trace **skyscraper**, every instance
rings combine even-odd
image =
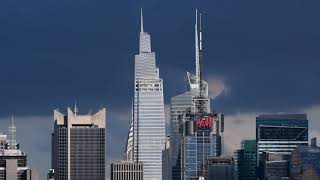
[[[106,111],[105,107],[95,114],[79,115],[77,107],[75,107],[74,112],[69,108],[66,116],[57,110],[54,110],[54,132],[52,135],[52,167],[54,170],[55,179],[60,180],[105,180],[105,129]]]
[[[162,151],[165,147],[165,122],[164,107],[163,86],[163,82],[159,75],[159,70],[156,65],[155,54],[151,48],[151,38],[149,34],[144,31],[142,9],[141,12],[141,28],[140,35],[139,54],[135,55],[134,86],[133,119],[132,117],[133,134],[128,133],[128,140],[126,154],[128,160],[132,155],[134,161],[143,163],[144,169],[144,180],[157,180],[162,178]],[[133,135],[133,141],[131,144],[130,139]]]
[[[4,138],[7,136],[1,136],[1,143],[5,144],[4,149],[1,149],[0,162],[0,180],[38,180],[38,174],[36,170],[32,169],[27,166],[27,155],[23,152],[22,152],[18,143],[17,144],[16,135],[16,128],[13,122],[13,116],[12,118],[11,125],[9,128],[8,139]],[[4,147],[1,144],[2,148]]]
[[[187,88],[187,92],[184,93],[171,98],[170,113],[170,132],[171,136],[170,143],[171,141],[172,164],[172,179],[181,179],[181,155],[180,151],[181,147],[180,141],[181,135],[179,132],[180,123],[179,120],[179,116],[186,113],[188,111],[194,113],[196,108],[194,99],[199,96],[200,88],[200,62],[199,57],[200,59],[199,53],[200,55],[199,48],[199,38],[197,18],[197,12],[196,12],[195,35],[195,67],[196,71],[194,75],[188,72],[187,73],[188,84]],[[204,81],[202,81],[203,87],[203,91],[206,98],[206,111],[210,113],[210,98],[208,98],[208,84]]]
[[[221,134],[224,130],[224,118],[223,114],[210,112],[209,100],[207,92],[207,89],[202,80],[202,37],[201,26],[200,24],[199,41],[199,47],[198,42],[197,21],[196,24],[196,64],[198,64],[196,69],[195,88],[197,93],[196,97],[192,97],[192,107],[184,110],[187,111],[178,115],[178,119],[179,129],[178,128],[179,135],[175,137],[179,141],[177,161],[173,163],[180,163],[180,167],[178,170],[180,173],[180,177],[173,177],[173,179],[177,179],[192,180],[205,177],[205,166],[207,158],[219,156],[221,155]],[[200,15],[200,23],[201,21],[201,13]],[[176,171],[174,175],[177,175]]]

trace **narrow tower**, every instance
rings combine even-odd
[[[159,70],[156,65],[155,53],[151,49],[151,38],[149,33],[145,32],[143,22],[143,14],[141,9],[140,19],[141,18],[140,40],[139,47],[139,54],[135,55],[134,88],[133,119],[133,160],[136,161],[142,162],[144,166],[144,180],[161,180],[162,176],[162,151],[165,147],[165,122],[164,109],[163,86],[163,81],[159,76]],[[130,147],[126,149],[130,151]],[[128,137],[130,139],[130,132]]]

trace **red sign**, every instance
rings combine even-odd
[[[209,117],[203,117],[198,119],[196,125],[197,130],[199,128],[211,128],[212,126],[212,117],[208,116]]]

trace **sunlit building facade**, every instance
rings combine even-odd
[[[134,88],[133,117],[133,160],[137,162],[142,162],[144,166],[144,180],[158,180],[162,179],[162,152],[165,148],[165,122],[164,107],[163,86],[163,82],[159,75],[159,70],[156,65],[155,54],[151,49],[151,37],[143,28],[143,17],[141,11],[141,22],[140,43],[139,54],[135,55]]]

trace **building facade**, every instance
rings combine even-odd
[[[288,154],[269,152],[263,152],[261,156],[260,162],[259,173],[259,179],[270,180],[272,180],[289,179],[290,175],[290,156],[292,156]]]
[[[113,162],[111,165],[111,180],[143,180],[143,165],[141,162],[127,161],[120,161],[116,162]]]
[[[300,145],[308,145],[308,122],[306,114],[283,114],[279,115],[261,115],[256,118],[256,130],[257,150],[259,157],[264,151],[284,154],[291,154],[292,150]]]
[[[74,113],[69,107],[68,109],[67,116],[57,110],[54,110],[54,132],[52,135],[52,167],[54,170],[55,179],[62,180],[105,180],[105,129],[106,111],[105,107],[95,114],[82,115],[78,115],[78,110],[75,106]]]
[[[206,159],[205,174],[205,180],[236,180],[235,167],[235,165],[233,157],[223,156],[225,157],[220,156],[222,157],[209,157]]]
[[[291,159],[290,176],[292,180],[305,180],[303,179],[312,180],[319,180],[320,178],[320,147],[319,147],[313,142],[311,146],[300,146],[296,148],[292,151]]]
[[[12,122],[10,128],[9,126],[9,131],[8,135],[1,135],[1,139],[0,141],[1,145],[0,164],[0,180],[38,180],[38,173],[35,169],[31,169],[27,164],[27,155],[23,152],[22,152],[18,143],[17,144],[16,135],[16,128],[14,124],[13,123],[13,116],[12,118]]]
[[[171,162],[172,161],[171,154],[170,140],[170,136],[169,135],[166,139],[166,143],[165,148],[162,152],[162,180],[170,180],[172,179],[172,175]]]
[[[194,99],[199,96],[200,88],[200,82],[199,84],[200,77],[199,46],[198,28],[197,19],[198,19],[196,14],[195,33],[195,64],[196,70],[195,75],[191,74],[192,73],[187,72],[187,91],[182,94],[175,96],[171,98],[170,109],[170,126],[171,144],[172,166],[172,179],[177,180],[181,180],[181,142],[181,133],[179,133],[179,129],[181,125],[180,119],[179,117],[188,112],[195,113],[196,109],[196,105]],[[203,86],[203,90],[205,97],[208,97],[208,84],[204,81],[202,81]],[[206,98],[206,102],[205,106],[207,112],[210,112],[210,98]]]
[[[236,168],[236,172],[238,180],[256,180],[257,178],[256,169],[257,171],[257,163],[256,144],[256,140],[243,140],[241,143],[241,149],[237,150],[235,153]]]
[[[206,176],[205,175],[205,167],[206,161],[208,157],[215,157],[221,155],[221,138],[219,128],[219,119],[217,114],[188,114],[188,113],[183,116],[183,122],[180,128],[181,137],[181,179],[187,180],[191,180]]]
[[[163,85],[163,81],[159,76],[159,70],[156,65],[155,54],[151,48],[151,38],[149,34],[144,31],[142,11],[141,12],[141,20],[140,43],[139,54],[135,55],[134,86],[133,118],[133,140],[132,147],[127,147],[127,152],[132,154],[132,159],[136,162],[142,162],[144,166],[144,180],[158,180],[162,179],[162,151],[165,147],[165,121],[164,108]],[[130,154],[125,156],[130,157]],[[133,149],[130,152],[129,149]]]

